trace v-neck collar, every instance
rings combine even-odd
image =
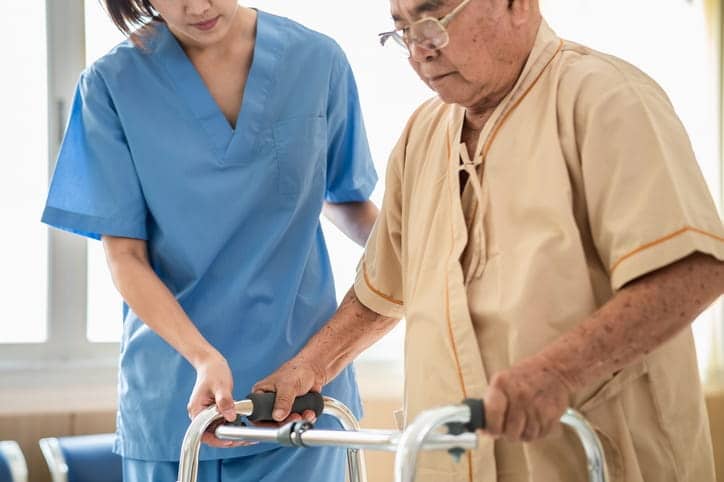
[[[486,123],[480,135],[473,162],[476,166],[480,163],[484,166],[488,152],[498,132],[509,116],[523,101],[561,50],[563,43],[543,19],[532,50],[518,80],[509,94],[502,100]],[[469,182],[461,196],[459,178],[461,154],[466,148],[460,141],[466,109],[459,105],[454,105],[449,114],[447,137],[448,168],[447,173],[451,199],[454,215],[450,216],[454,242],[452,254],[457,261],[470,239],[463,210],[462,197],[471,187]],[[475,258],[475,265],[468,269],[480,273],[486,261],[486,252],[484,234],[481,230],[476,241],[481,252]],[[482,187],[483,194],[487,189],[484,173],[480,172]],[[474,210],[484,209],[484,206],[475,205]],[[482,222],[480,218],[475,218],[473,213],[474,223]]]
[[[270,25],[274,18],[257,10],[256,35],[252,62],[244,90],[242,102],[237,118],[235,130],[233,129],[214,99],[205,83],[177,40],[165,24],[159,23],[159,41],[156,52],[161,62],[166,69],[178,95],[202,126],[213,147],[218,159],[221,164],[235,163],[239,156],[239,149],[253,150],[261,127],[267,98],[274,85],[276,69],[286,46],[285,37]]]

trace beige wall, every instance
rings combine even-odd
[[[724,387],[717,389],[712,389],[707,392],[707,406],[709,414],[714,450],[717,478],[718,482],[724,482]]]
[[[109,412],[80,413],[44,415],[0,416],[0,439],[13,439],[19,442],[28,460],[30,476],[29,482],[49,482],[49,475],[37,444],[38,438],[72,434],[100,433],[112,431],[114,426],[114,414]],[[719,477],[719,482],[724,482],[724,390],[710,390],[707,397],[707,404],[709,409]],[[400,406],[399,400],[379,398],[365,402],[365,417],[362,424],[365,428],[394,429],[393,411]],[[368,481],[373,482],[392,482],[393,454],[378,452],[368,452],[366,456],[368,469]]]

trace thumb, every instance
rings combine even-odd
[[[293,402],[296,395],[294,392],[282,387],[277,387],[277,390],[272,417],[275,421],[280,422],[290,415]]]
[[[236,413],[234,407],[234,402],[230,392],[222,389],[218,389],[215,393],[215,400],[217,408],[227,421],[232,422],[236,419]]]

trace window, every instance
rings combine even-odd
[[[122,299],[113,284],[105,258],[103,247],[101,242],[90,239],[87,243],[87,317],[86,334],[90,342],[116,342],[120,340],[122,329]],[[85,62],[87,66],[91,64],[119,43],[124,40],[124,35],[115,27],[99,1],[85,1]]]
[[[625,59],[640,67],[660,83],[670,96],[690,135],[704,174],[715,199],[720,200],[720,166],[718,154],[718,97],[716,48],[709,29],[702,0],[664,2],[646,0],[632,3],[625,0],[598,2],[591,0],[542,0],[542,7],[547,19],[560,35]],[[269,0],[263,7],[269,12],[287,16],[333,37],[341,44],[355,70],[371,146],[379,174],[383,178],[388,156],[406,120],[416,106],[432,95],[398,55],[378,47],[376,34],[391,24],[387,7],[358,9],[354,22],[339,22],[346,17],[344,4],[318,0],[301,3],[294,0]],[[91,341],[116,341],[120,335],[120,298],[111,283],[100,243],[90,242],[88,250],[88,336]],[[361,249],[323,219],[323,223],[335,275],[338,298],[342,297],[351,285]],[[88,65],[123,38],[108,18],[98,2],[88,1],[85,8],[86,28],[86,58]],[[365,354],[365,358],[385,361],[400,361],[402,352],[402,329],[399,328]],[[722,318],[714,307],[704,314],[695,326],[702,368],[711,351],[710,334],[714,321]],[[657,21],[648,23],[643,36],[641,20],[652,11],[657,11]],[[372,199],[380,204],[384,185],[382,178]],[[361,65],[375,65],[374,69],[361,69]]]
[[[11,2],[9,16],[14,19],[0,34],[0,42],[18,47],[6,50],[7,62],[13,66],[14,76],[3,76],[0,102],[14,114],[0,119],[0,137],[6,159],[0,165],[0,215],[7,225],[0,261],[10,275],[0,279],[4,313],[0,321],[0,362],[23,360],[52,363],[52,373],[65,375],[52,382],[61,387],[78,373],[65,370],[67,364],[97,368],[102,359],[105,373],[94,372],[95,380],[107,380],[115,366],[121,325],[121,301],[112,284],[100,243],[49,231],[38,221],[47,191],[48,157],[54,157],[79,71],[123,39],[97,0],[81,2]],[[559,34],[631,61],[655,78],[669,94],[688,131],[710,189],[717,202],[721,199],[719,59],[720,51],[708,26],[704,0],[641,0],[637,2],[622,0],[542,0],[543,12]],[[372,200],[381,203],[387,158],[413,109],[432,95],[398,54],[378,47],[376,35],[391,25],[387,3],[357,9],[351,22],[345,2],[281,0],[267,0],[263,9],[292,18],[336,38],[347,54],[357,77],[370,145],[381,178]],[[361,250],[323,220],[340,299],[351,285]],[[711,341],[724,330],[720,305],[710,310],[694,325],[702,367],[724,349]],[[400,367],[402,355],[402,329],[398,329],[368,352],[364,358]],[[655,11],[656,22],[644,21]]]
[[[0,279],[0,291],[3,295],[3,315],[0,319],[0,343],[38,343],[46,340],[47,272],[47,231],[39,221],[47,188],[48,173],[47,154],[48,137],[45,8],[44,2],[11,2],[6,7],[5,15],[11,19],[0,32],[0,44],[17,47],[4,49],[4,62],[12,67],[12,75],[3,75],[0,92],[0,103],[5,113],[0,119],[0,143],[3,147],[3,160],[0,164],[0,216],[5,226],[0,261],[4,275]]]
[[[668,94],[690,137],[702,171],[714,199],[721,211],[721,165],[719,149],[720,135],[719,107],[720,103],[719,54],[718,40],[712,32],[710,15],[703,0],[679,1],[641,0],[634,2],[626,0],[608,0],[604,2],[593,0],[542,0],[541,5],[544,15],[559,35],[631,62],[656,80]],[[713,350],[720,350],[724,347],[713,344],[714,334],[723,321],[720,302],[704,313],[694,325],[700,368],[704,375]],[[655,11],[655,21],[644,21],[650,17]]]
[[[0,282],[5,310],[0,327],[0,396],[4,401],[0,410],[45,410],[43,399],[59,399],[66,408],[113,407],[118,347],[115,343],[89,343],[86,336],[85,269],[86,247],[84,240],[68,233],[47,229],[39,222],[47,192],[49,176],[67,120],[78,75],[83,66],[83,19],[82,2],[14,2],[8,14],[14,19],[0,35],[3,44],[14,46],[4,52],[13,69],[13,75],[6,75],[0,80],[3,106],[8,106],[11,113],[0,120],[0,134],[7,158],[0,166],[0,196],[2,200],[2,217],[13,230],[2,243],[5,248],[0,256],[7,275]],[[34,397],[27,398],[27,388],[32,388]]]

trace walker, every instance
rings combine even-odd
[[[338,421],[342,430],[317,430],[309,422],[295,422],[276,428],[253,427],[227,423],[218,426],[215,431],[216,438],[232,441],[272,442],[282,446],[299,448],[324,446],[347,447],[348,482],[367,482],[363,450],[379,450],[396,452],[394,467],[395,482],[414,482],[417,455],[420,450],[446,450],[457,460],[467,450],[476,448],[478,443],[477,429],[485,428],[483,400],[475,399],[466,400],[461,404],[440,407],[421,412],[404,431],[378,430],[361,430],[356,418],[346,406],[337,400],[313,392],[295,399],[292,412],[299,413],[309,409],[314,410],[317,415],[328,414]],[[214,422],[223,418],[213,405],[197,415],[187,430],[181,447],[178,482],[196,482],[201,438],[206,429]],[[603,448],[595,432],[582,415],[569,408],[561,419],[561,423],[572,428],[579,438],[586,454],[590,482],[607,482],[607,474]],[[258,393],[248,395],[247,399],[235,402],[236,413],[253,421],[271,420],[275,393]],[[436,430],[443,426],[447,427],[447,434]]]

